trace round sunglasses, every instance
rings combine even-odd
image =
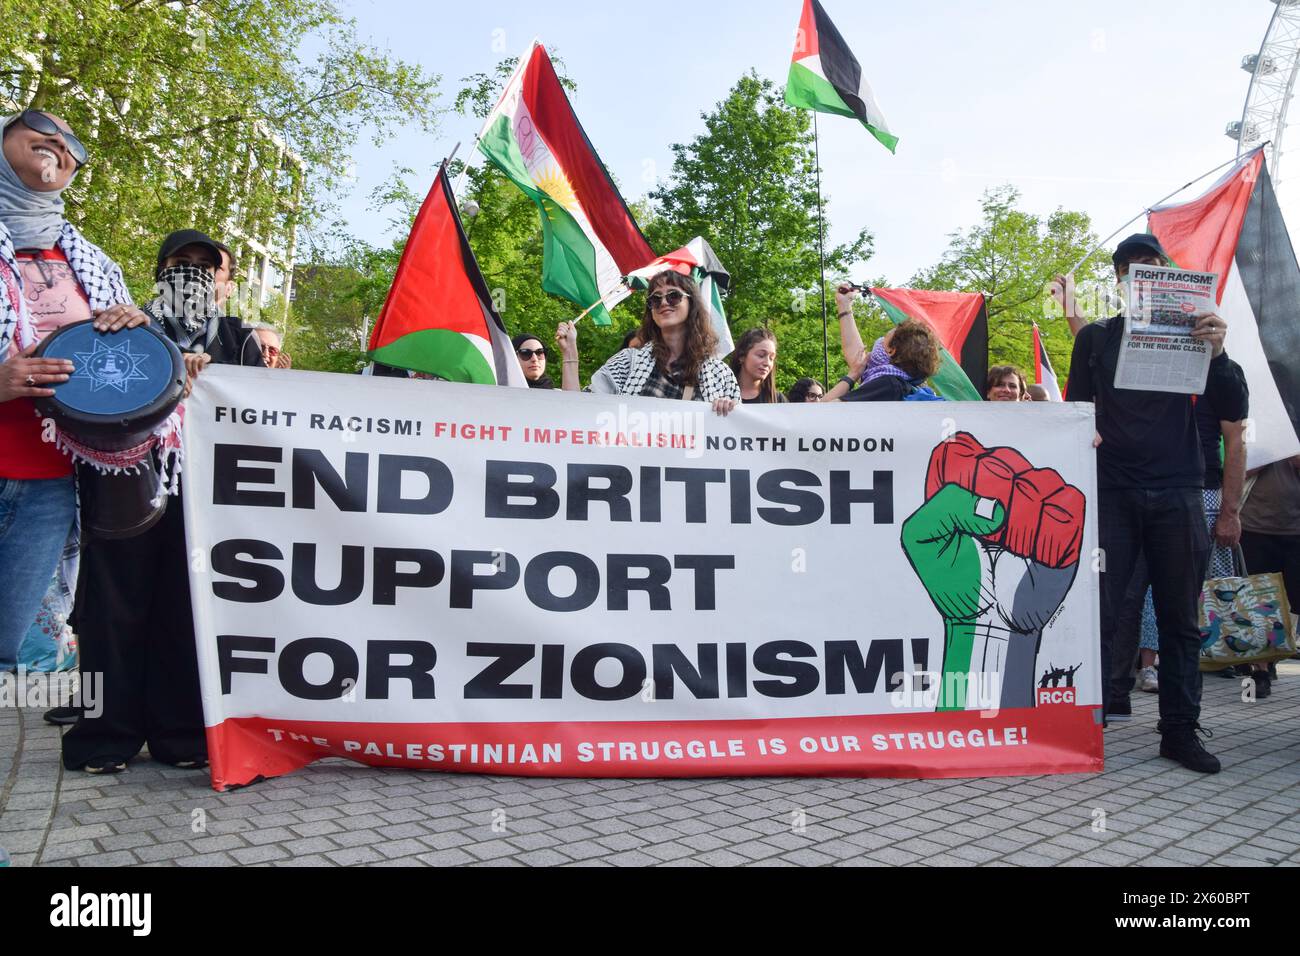
[[[647,296],[647,303],[652,310],[658,309],[661,302],[666,304],[670,308],[675,308],[685,299],[690,299],[689,294],[676,290],[673,290],[663,293],[658,292]]]
[[[74,134],[59,127],[49,116],[42,112],[34,110],[24,110],[10,125],[17,122],[21,122],[30,129],[44,135],[61,137],[78,167],[84,166],[88,160],[88,153],[86,147]]]

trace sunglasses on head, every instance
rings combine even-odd
[[[546,352],[544,348],[531,349],[521,348],[516,352],[522,359],[526,361],[534,357],[540,357],[545,358]]]
[[[676,308],[684,299],[688,299],[691,297],[686,293],[676,289],[666,292],[650,294],[647,299],[648,304],[652,310],[658,308],[662,302],[671,308]]]
[[[30,129],[43,135],[58,136],[62,138],[74,160],[79,167],[85,165],[88,160],[88,152],[83,143],[72,133],[61,128],[48,116],[40,111],[32,110],[25,110],[14,122],[21,122]]]

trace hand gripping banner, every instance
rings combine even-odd
[[[943,777],[1097,771],[1102,768],[1092,406],[1051,403],[914,403],[743,407],[720,419],[703,404],[418,381],[216,367],[205,372],[187,406],[185,504],[197,641],[214,788],[238,786],[333,756],[378,766],[511,774],[614,777],[776,775]]]

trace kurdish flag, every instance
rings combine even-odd
[[[486,120],[477,145],[487,158],[539,206],[544,239],[542,289],[565,298],[585,310],[593,306],[592,315],[597,324],[611,324],[607,310],[630,294],[621,278],[656,258],[575,116],[544,47],[536,41],[507,84],[500,101]]]
[[[1238,164],[1202,196],[1189,202],[1159,207],[1149,213],[1149,228],[1179,268],[1219,273],[1218,312],[1227,324],[1226,351],[1243,369],[1250,392],[1250,418],[1254,426],[1254,438],[1247,442],[1247,466],[1253,469],[1300,453],[1300,321],[1296,304],[1300,302],[1300,271],[1261,147],[1242,157]]]
[[[698,285],[711,316],[711,326],[718,339],[717,356],[722,358],[734,350],[734,344],[721,298],[721,292],[730,288],[730,276],[704,237],[696,237],[685,246],[655,260],[644,268],[634,271],[626,277],[631,288],[645,289],[654,275],[669,269],[691,277]]]
[[[524,376],[463,230],[445,163],[414,222],[392,285],[368,342],[369,359],[388,365],[428,373],[450,381],[527,387]]]
[[[922,290],[871,288],[870,292],[896,326],[910,318],[927,323],[940,339],[941,364],[931,383],[937,393],[951,401],[983,401],[988,368],[988,333],[986,303],[983,294]]]
[[[893,153],[899,140],[892,134],[869,85],[863,76],[861,66],[818,0],[805,0],[785,93],[785,103],[800,108],[858,118],[873,136]]]

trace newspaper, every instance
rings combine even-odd
[[[1116,388],[1202,395],[1204,391],[1211,355],[1210,344],[1192,338],[1191,333],[1199,317],[1216,311],[1218,274],[1132,264],[1126,280],[1127,304],[1124,330],[1115,379]]]

